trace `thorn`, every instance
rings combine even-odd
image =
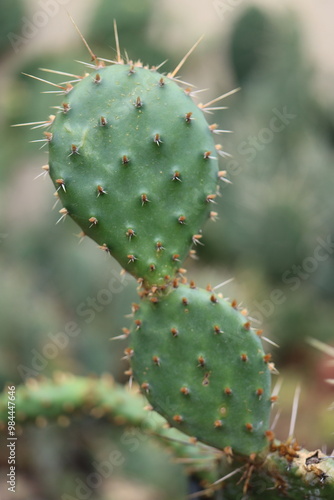
[[[40,177],[43,176],[47,175],[48,172],[49,174],[49,165],[45,165],[41,167],[43,171],[43,172],[37,175],[34,179],[35,180]]]
[[[114,27],[114,30],[116,47],[117,61],[118,64],[122,64],[123,62],[122,58],[121,58],[119,41],[117,25],[115,18],[113,23]]]
[[[181,175],[179,171],[175,171],[172,177],[172,180],[175,181],[175,180],[178,181],[182,182],[181,177]]]
[[[34,125],[31,129],[32,130],[39,128],[47,127],[51,125],[52,125],[53,122],[55,118],[55,115],[50,115],[49,118],[49,120],[40,121],[36,122],[31,122],[16,124],[10,126],[13,127],[18,127]]]
[[[208,159],[217,159],[216,157],[212,156],[211,155],[212,152],[210,151],[206,151],[205,153],[204,151],[203,158],[207,160]]]
[[[130,255],[127,255],[128,260],[128,264],[133,263],[136,261],[134,260],[139,260],[132,254],[128,254]]]
[[[248,357],[247,354],[242,353],[240,357],[243,362],[247,362],[248,361]]]
[[[74,235],[79,238],[79,239],[78,243],[80,244],[83,240],[86,235],[82,230],[80,233]]]
[[[41,71],[55,74],[72,77],[79,79],[83,79],[83,77],[78,75],[73,74],[61,71],[44,68],[37,68]]]
[[[106,253],[110,253],[110,250],[105,243],[103,245],[99,246],[99,250],[100,249],[106,252]]]
[[[103,116],[101,116],[100,119],[100,124],[103,128],[104,127],[107,125],[107,119]]]
[[[129,228],[126,232],[126,235],[129,239],[130,241],[132,238],[132,237],[136,236],[135,232],[134,230],[130,228],[130,230]]]
[[[218,218],[218,213],[213,211],[211,211],[209,215],[210,219],[214,222],[216,222]]]
[[[66,217],[69,213],[67,209],[65,208],[63,208],[59,210],[59,213],[62,214],[61,216],[56,223],[57,225],[61,220],[65,220]]]
[[[100,185],[98,185],[97,188],[98,193],[97,196],[98,197],[103,194],[108,194],[106,190]]]
[[[123,155],[122,160],[122,164],[125,165],[129,163],[130,161],[127,155]]]
[[[253,425],[250,423],[246,423],[245,426],[248,431],[251,432],[253,431]]]
[[[233,393],[231,388],[227,387],[226,387],[224,391],[226,395],[231,396],[232,394]]]
[[[215,194],[211,194],[206,197],[206,202],[209,203],[217,203],[213,200],[215,200],[216,196]]]
[[[79,155],[80,154],[79,151],[79,147],[73,144],[71,146],[71,153],[67,156],[73,156],[71,155],[77,154]]]
[[[216,290],[234,281],[235,278],[231,278],[215,286],[213,289]]]
[[[178,222],[181,224],[185,224],[186,222],[186,217],[182,215],[178,217]]]
[[[83,35],[79,29],[71,15],[67,12],[68,15],[71,21],[79,35],[81,39],[89,53],[91,57],[92,63],[93,61],[96,65],[97,67],[99,64],[98,59],[94,53],[93,53]]]
[[[157,267],[153,264],[149,264],[151,265],[149,267],[151,272],[154,272],[156,268]]]
[[[128,75],[129,76],[133,75],[135,73],[134,66],[135,65],[132,65],[129,70]]]
[[[153,356],[152,359],[153,363],[157,365],[158,366],[160,366],[160,362],[161,362],[160,358],[157,356]]]
[[[173,281],[173,288],[176,289],[179,287],[179,281],[176,277]]]
[[[146,195],[145,193],[141,195],[142,206],[145,205],[145,204],[150,202],[149,198],[148,200],[147,193]]]
[[[65,92],[66,88],[66,87],[61,86],[52,82],[46,80],[23,72],[22,74],[31,78],[42,82],[47,84],[58,88]]]
[[[213,104],[227,97],[236,93],[241,90],[240,86],[239,88],[234,89],[212,100],[205,104],[201,104],[198,106],[202,109],[207,108]]]
[[[159,240],[156,244],[156,247],[157,251],[161,251],[165,249],[160,241]]]
[[[152,70],[157,71],[169,60],[167,59],[165,60],[157,66],[152,67]]]
[[[199,356],[197,360],[199,364],[198,363],[198,367],[204,367],[205,363],[205,360],[203,356]]]
[[[210,301],[215,304],[216,303],[218,303],[218,299],[217,298],[213,293],[210,298]]]
[[[159,81],[159,85],[160,87],[164,87],[165,85],[165,81],[163,77],[161,77]]]
[[[180,260],[180,256],[179,254],[175,254],[172,256],[172,260],[176,262],[176,261],[179,262]]]
[[[147,393],[149,393],[150,387],[148,383],[146,382],[145,382],[141,384],[141,389]]]
[[[223,421],[221,420],[216,420],[214,423],[214,427],[218,429],[219,428],[223,427]]]
[[[270,339],[269,339],[266,337],[262,336],[262,338],[263,340],[277,348],[280,348],[280,346],[276,343]]]
[[[204,246],[204,244],[199,240],[203,237],[202,236],[201,234],[196,234],[192,236],[192,241],[194,245],[200,244],[200,245]]]
[[[162,141],[159,133],[156,133],[153,140],[155,144],[156,143],[159,147],[160,145],[163,141]]]
[[[66,191],[65,184],[63,179],[57,179],[56,178],[55,183],[59,185],[58,190],[57,188],[57,192],[61,187],[64,191],[65,193]]]
[[[247,322],[243,325],[243,328],[247,330],[248,331],[252,330],[251,329],[251,324],[249,321]]]
[[[189,395],[190,393],[190,391],[188,387],[184,386],[182,388],[181,386],[180,392],[184,395]]]
[[[134,106],[138,109],[142,108],[143,104],[143,103],[140,98],[139,96],[138,96],[135,103],[134,102]]]
[[[173,420],[177,423],[182,423],[184,419],[183,418],[182,416],[177,414],[178,415],[174,415],[173,418]]]
[[[167,75],[169,79],[170,78],[174,78],[181,68],[188,58],[196,48],[202,40],[204,36],[203,34],[199,39],[191,48],[187,53],[181,60],[180,62],[172,72]]]
[[[177,337],[179,334],[178,330],[175,328],[171,328],[171,332],[173,336],[173,337]]]
[[[93,217],[91,217],[87,220],[89,220],[90,223],[91,221],[91,225],[89,226],[90,228],[94,225],[97,225],[98,223],[98,222],[97,218]]]
[[[188,305],[188,299],[184,297],[183,299],[182,297],[182,303],[185,307],[186,306]]]
[[[232,182],[228,179],[226,178],[227,172],[225,171],[219,171],[218,174],[218,178],[222,181],[228,184],[232,184]]]
[[[194,281],[192,280],[191,279],[189,286],[189,288],[194,289],[196,289],[196,285]]]
[[[265,355],[264,354],[263,359],[265,363],[269,363],[271,361],[272,357],[272,356],[270,353]]]
[[[214,331],[215,334],[219,334],[224,333],[223,330],[222,331],[218,325],[216,325],[213,327]]]
[[[256,394],[260,400],[262,398],[264,390],[263,392],[263,390],[260,386],[259,389],[256,390]]]
[[[94,78],[94,80],[93,80],[95,84],[100,84],[101,82],[101,77],[99,73],[97,73]]]
[[[135,320],[136,328],[136,330],[139,330],[142,324],[142,321],[140,319],[136,319],[138,320]]]
[[[129,359],[133,356],[134,352],[135,351],[131,348],[129,347],[124,350],[124,352],[125,356],[121,359]]]
[[[277,402],[278,400],[278,395],[274,395],[270,397],[270,402],[273,403]]]
[[[187,114],[186,112],[185,119],[186,123],[189,123],[187,124],[191,123],[192,120],[194,120],[194,118],[192,118],[192,114],[194,114],[192,112],[188,112]]]
[[[45,136],[45,140],[48,142],[51,142],[53,137],[53,134],[50,132],[43,132],[44,136]]]
[[[293,438],[294,434],[296,421],[297,417],[299,402],[301,390],[301,388],[300,384],[298,384],[295,391],[293,402],[291,418],[289,432],[288,438]]]
[[[150,300],[151,303],[156,304],[159,302],[158,298],[156,297],[151,297]]]

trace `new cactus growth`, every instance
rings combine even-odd
[[[160,296],[157,301],[149,297],[144,299],[135,313],[135,323],[131,336],[131,360],[134,376],[154,408],[172,424],[184,432],[212,446],[222,449],[229,447],[237,454],[248,455],[261,451],[267,444],[265,433],[269,427],[270,399],[270,376],[269,359],[263,350],[259,336],[251,328],[248,319],[236,309],[236,304],[228,302],[209,291],[183,285],[178,286]]]
[[[213,130],[206,121],[202,110],[192,101],[190,89],[180,88],[172,75],[164,76],[153,68],[143,67],[141,63],[125,63],[119,55],[117,61],[106,68],[103,61],[94,58],[94,70],[73,87],[69,84],[63,91],[65,96],[58,112],[46,136],[49,146],[49,172],[64,207],[61,213],[72,217],[87,235],[97,242],[102,249],[112,254],[127,271],[143,281],[144,286],[161,285],[173,277],[197,236],[205,219],[209,216],[216,193],[218,178],[218,155],[213,138]]]

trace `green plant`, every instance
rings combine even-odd
[[[237,302],[230,303],[211,290],[200,290],[183,278],[180,267],[192,243],[197,244],[201,238],[201,224],[210,213],[210,204],[215,200],[216,180],[226,174],[218,171],[218,154],[220,146],[215,146],[211,135],[217,128],[205,122],[202,111],[221,98],[198,107],[191,102],[188,87],[184,90],[175,84],[177,72],[186,58],[167,76],[138,64],[122,60],[116,35],[117,57],[108,67],[90,51],[92,73],[79,78],[76,86],[69,83],[56,87],[66,96],[58,110],[58,115],[40,124],[49,128],[44,139],[49,146],[50,162],[44,169],[49,172],[64,205],[60,218],[69,215],[105,250],[113,254],[139,281],[140,305],[133,305],[134,319],[131,334],[130,346],[124,352],[131,361],[134,375],[153,406],[167,421],[192,437],[217,448],[224,476],[206,488],[210,494],[223,485],[224,498],[240,498],[244,493],[250,498],[277,499],[289,495],[298,499],[329,498],[334,488],[333,460],[317,451],[310,453],[300,448],[292,435],[286,443],[278,442],[269,427],[270,405],[277,397],[270,395],[270,371],[275,369],[268,354],[264,353],[259,335],[252,327],[245,311],[240,311]],[[126,398],[126,412],[117,406],[124,396],[122,390],[98,381],[93,384],[96,398],[91,401],[89,380],[76,380],[61,387],[47,382],[38,386],[36,393],[22,389],[22,408],[30,418],[63,416],[69,400],[79,410],[89,401],[98,416],[102,404],[132,425],[142,426],[142,414],[136,399]]]

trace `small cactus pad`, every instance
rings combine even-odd
[[[146,287],[163,284],[166,276],[173,276],[186,256],[205,219],[209,217],[215,195],[218,178],[218,160],[212,133],[201,110],[194,103],[189,94],[174,81],[153,70],[128,64],[114,64],[94,71],[69,90],[47,136],[50,157],[49,171],[65,210],[79,225],[84,232],[115,257],[128,272],[143,280]]]
[[[159,296],[158,300],[146,297],[135,313],[135,322],[131,335],[131,362],[134,376],[155,410],[162,415],[174,426],[205,443],[220,449],[231,447],[234,453],[248,455],[261,451],[267,444],[265,433],[268,429],[270,408],[270,368],[259,337],[253,330],[245,317],[232,304],[210,292],[185,285],[181,285]]]

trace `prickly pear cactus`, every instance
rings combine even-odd
[[[234,453],[248,455],[258,452],[267,446],[266,434],[269,425],[270,399],[270,368],[268,364],[270,357],[264,353],[259,336],[253,331],[248,321],[237,309],[235,303],[231,304],[211,292],[184,285],[180,285],[159,297],[155,296],[145,298],[135,312],[135,325],[131,334],[131,350],[127,352],[131,357],[133,373],[154,409],[160,413],[174,426],[205,443],[220,449],[231,447]]]
[[[70,215],[88,236],[113,255],[127,271],[144,281],[144,286],[160,285],[174,275],[196,238],[204,221],[209,216],[216,193],[218,174],[217,153],[211,131],[200,108],[194,104],[190,95],[173,80],[153,70],[136,65],[119,63],[106,67],[102,65],[80,81],[74,88],[69,87],[61,107],[47,135],[49,146],[49,172],[64,206],[61,213]]]

